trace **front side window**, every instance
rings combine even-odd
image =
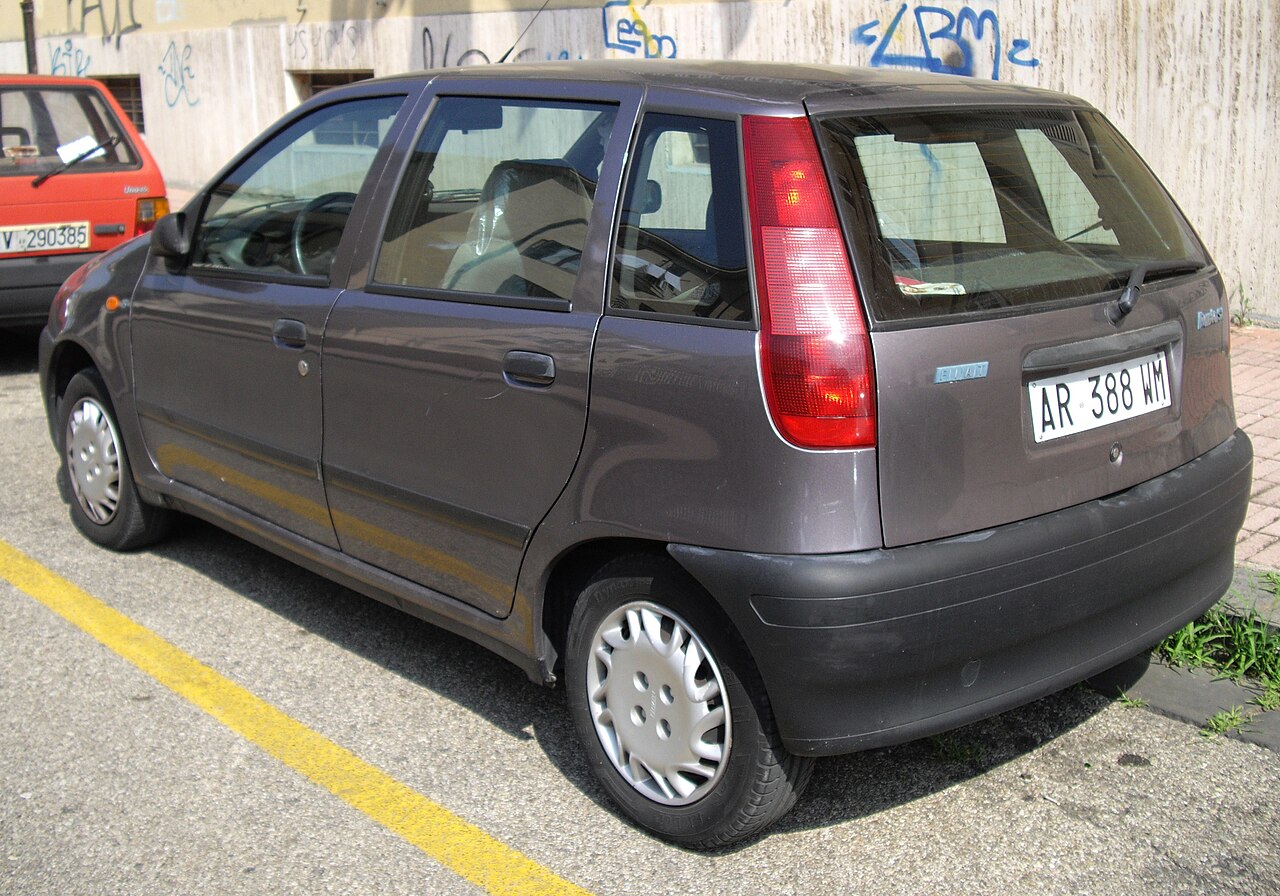
[[[410,161],[393,206],[375,270],[375,282],[395,288],[443,290],[517,298],[569,300],[578,275],[600,164],[618,110],[607,104],[449,96],[439,100]]]
[[[90,89],[34,88],[6,88],[0,91],[0,146],[4,155],[0,159],[0,176],[37,176],[54,170],[82,156],[68,172],[83,173],[137,167],[140,161],[115,115],[98,94]]]
[[[1209,263],[1201,245],[1158,182],[1102,116],[1092,111],[1036,109],[898,113],[869,117],[837,116],[824,119],[821,129],[849,220],[873,221],[872,309],[882,321],[1012,309],[1076,300],[1123,286],[1136,266],[1152,262],[1185,262],[1178,270],[1195,270]]]
[[[646,314],[748,322],[752,318],[739,170],[737,130],[734,122],[663,114],[645,115],[634,163],[628,180],[614,260],[610,308]]]
[[[356,197],[402,103],[403,97],[381,97],[349,101],[314,111],[265,143],[213,189],[204,217],[194,236],[193,264],[208,269],[260,275],[327,276]],[[334,141],[333,134],[345,135],[343,140]]]

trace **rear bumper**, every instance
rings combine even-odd
[[[52,301],[63,282],[82,265],[100,253],[93,252],[57,255],[14,258],[0,258],[0,322],[7,324],[42,324],[47,321]]]
[[[720,602],[747,642],[763,678],[788,750],[811,755],[842,753],[908,741],[993,715],[1069,686],[1137,654],[1213,605],[1226,592],[1232,578],[1235,540],[1251,495],[1252,445],[1239,430],[1230,439],[1193,462],[1119,494],[1018,523],[925,544],[838,555],[763,555],[672,545],[668,551]]]

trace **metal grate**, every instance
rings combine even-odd
[[[134,126],[139,133],[145,133],[145,124],[140,77],[135,75],[123,75],[121,76],[100,76],[95,79],[101,82],[119,103]]]

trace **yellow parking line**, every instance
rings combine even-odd
[[[589,896],[586,891],[567,881],[297,721],[4,542],[0,540],[0,576],[94,638],[179,695],[311,781],[323,787],[413,845],[461,877],[493,894],[574,894]]]

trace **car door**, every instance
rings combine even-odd
[[[201,197],[188,258],[177,263],[153,256],[134,294],[131,315],[136,402],[151,461],[168,477],[314,541],[336,547],[318,467],[321,444],[320,340],[354,236],[345,225],[383,156],[379,155],[406,96],[385,93],[323,104],[286,123],[235,164]]]
[[[588,88],[546,99],[484,84],[470,88],[489,95],[469,96],[463,85],[444,86],[406,161],[365,283],[344,293],[335,304],[326,329],[323,470],[335,528],[344,553],[499,616],[509,613],[521,559],[531,533],[560,494],[576,462],[584,433],[592,340],[602,308],[607,247],[623,153],[638,108],[639,90],[611,91],[606,99],[592,99]]]

